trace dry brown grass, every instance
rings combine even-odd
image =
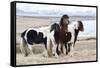
[[[42,64],[55,63],[70,62],[85,61],[91,61],[96,60],[96,40],[94,39],[90,40],[92,39],[86,39],[81,41],[77,41],[76,44],[76,45],[73,52],[74,52],[74,54],[72,57],[69,55],[65,55],[57,57],[59,58],[51,57],[53,58],[48,58],[44,57],[42,53],[44,50],[44,45],[42,44],[37,45],[34,47],[33,48],[34,55],[31,55],[27,57],[24,57],[20,52],[19,44],[20,40],[20,33],[24,31],[26,29],[32,27],[38,27],[50,25],[52,22],[53,21],[60,19],[58,18],[54,18],[46,17],[42,18],[32,17],[17,17],[17,22],[16,27],[17,25],[16,29],[17,27],[16,40],[17,40],[16,43],[17,41],[16,46],[16,51],[17,49],[16,53],[17,51],[16,61],[17,65],[21,65],[36,64]]]

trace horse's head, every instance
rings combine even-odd
[[[55,31],[59,31],[60,29],[60,28],[59,24],[55,23],[51,25],[51,27],[50,32],[54,30]]]
[[[63,31],[67,32],[68,30],[69,18],[69,16],[67,15],[63,15],[61,18],[59,25],[60,23],[60,29]]]
[[[61,18],[60,22],[60,26],[64,27],[62,26],[69,24],[69,19],[68,21],[69,17],[68,15],[63,15]]]
[[[74,24],[74,29],[81,31],[84,31],[84,27],[82,22],[80,21],[75,21]]]

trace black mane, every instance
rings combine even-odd
[[[82,31],[84,30],[82,21],[78,21],[79,25],[78,29]]]
[[[55,31],[59,31],[60,29],[60,28],[59,24],[55,23],[51,25],[50,33],[51,32],[54,30]]]

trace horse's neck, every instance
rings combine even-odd
[[[62,32],[63,31],[66,31],[67,33],[68,29],[68,25],[65,25],[61,27]]]
[[[74,33],[74,31],[73,24],[69,24],[68,27],[68,32]]]

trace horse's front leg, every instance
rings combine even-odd
[[[62,54],[66,54],[66,49],[65,44],[61,44],[61,52]]]
[[[44,48],[44,49],[43,53],[42,53],[44,57],[48,57],[47,48]]]
[[[56,51],[58,44],[51,43],[53,44],[53,46],[52,51],[55,57],[58,57],[58,55]]]
[[[74,49],[74,43],[70,43],[68,46],[69,49],[70,47],[70,52],[68,49],[69,53],[69,54],[72,58]]]
[[[52,48],[50,42],[51,44],[50,37],[48,35],[47,40],[47,49],[46,47],[43,53],[44,56],[47,57],[51,57],[52,55],[52,51],[51,50]]]
[[[67,55],[69,51],[68,52],[69,49],[67,48],[69,48],[67,43],[65,43],[66,54],[65,52],[66,56]]]
[[[58,44],[58,51],[60,55],[62,52],[62,48],[61,44]]]

